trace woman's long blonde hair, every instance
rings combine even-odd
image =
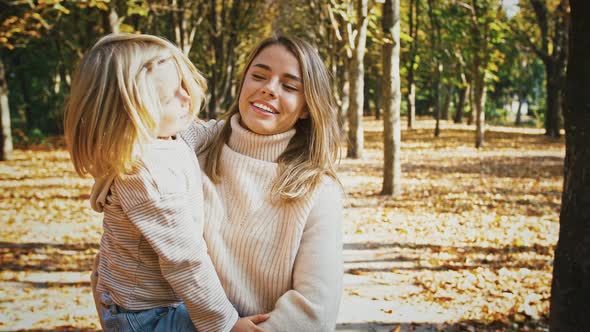
[[[264,49],[273,45],[280,45],[284,47],[296,57],[299,63],[302,75],[304,95],[307,109],[310,115],[308,119],[299,119],[295,125],[296,132],[285,150],[278,159],[278,175],[272,186],[270,196],[273,200],[287,202],[297,200],[312,192],[320,183],[325,174],[338,182],[335,167],[339,154],[339,131],[334,97],[331,90],[330,77],[324,64],[316,50],[308,43],[296,37],[280,35],[275,35],[262,41],[253,49],[248,58],[247,64],[242,73],[238,96],[224,117],[228,119],[235,114],[239,113],[239,98],[246,73],[254,58]],[[209,147],[208,156],[205,163],[204,170],[209,177],[215,182],[220,182],[220,159],[223,146],[228,140],[231,133],[230,121],[226,121],[222,129]]]
[[[205,97],[206,81],[186,56],[169,41],[152,35],[130,34],[111,34],[102,38],[85,54],[77,68],[72,84],[72,89],[65,109],[64,120],[64,132],[69,151],[77,173],[83,176],[87,174],[98,177],[110,174],[122,175],[130,171],[137,160],[137,149],[154,138],[160,121],[160,100],[150,73],[163,62],[174,60],[183,86],[191,97],[190,113],[195,117],[198,113]]]

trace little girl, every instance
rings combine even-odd
[[[176,134],[191,124],[203,101],[206,87],[205,80],[182,52],[168,41],[149,35],[113,34],[102,38],[83,57],[74,78],[64,120],[65,134],[72,160],[76,170],[81,176],[89,174],[108,183],[103,225],[104,232],[101,240],[98,289],[102,294],[100,301],[101,323],[106,331],[183,331],[196,329],[200,331],[257,331],[256,324],[266,319],[268,315],[258,315],[239,319],[237,312],[227,298],[208,255],[203,236],[203,198],[201,173],[194,152]]]

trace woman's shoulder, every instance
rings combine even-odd
[[[321,179],[319,184],[314,191],[314,199],[315,205],[320,204],[342,203],[344,195],[344,191],[342,186],[338,179],[328,175],[323,175]]]
[[[322,175],[322,176],[319,188],[325,191],[330,191],[339,192],[343,193],[343,188],[339,180],[338,179],[328,175]]]

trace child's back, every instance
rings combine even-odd
[[[238,321],[238,314],[226,297],[207,252],[202,233],[203,222],[201,173],[194,152],[176,135],[191,123],[204,99],[205,81],[185,55],[170,43],[158,37],[146,35],[114,34],[102,38],[83,58],[75,76],[64,119],[65,134],[76,171],[81,175],[89,174],[105,182],[104,231],[100,251],[98,289],[103,295],[100,307],[103,325],[108,331],[157,330],[167,331],[178,330],[229,331]]]
[[[160,264],[177,264],[182,260],[189,266],[202,259],[208,259],[205,246],[202,240],[196,242],[195,237],[202,233],[203,212],[198,203],[203,201],[200,170],[194,154],[181,139],[175,140],[160,140],[148,145],[144,151],[141,162],[132,174],[115,178],[111,186],[111,192],[104,207],[104,231],[101,243],[101,258],[98,272],[101,276],[97,289],[110,292],[114,302],[128,309],[138,310],[178,304],[181,300],[168,283],[167,278],[186,280],[194,276],[196,271],[191,269],[171,271],[160,271]],[[168,221],[167,225],[162,222],[153,221]],[[170,274],[162,276],[162,272]]]

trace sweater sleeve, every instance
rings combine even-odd
[[[188,128],[183,131],[180,135],[193,151],[197,154],[203,152],[212,141],[217,134],[222,128],[225,123],[225,120],[218,121],[213,119],[206,122],[198,121],[194,121],[190,124]]]
[[[293,288],[281,296],[277,301],[269,319],[258,326],[266,331],[334,331],[341,298],[343,278],[342,235],[341,227],[343,216],[343,210],[342,191],[336,183],[330,181],[320,192],[309,216],[305,227],[295,261],[293,275]]]
[[[147,176],[147,171],[114,180],[114,188],[121,199],[121,206],[131,222],[148,242],[158,256],[162,275],[183,301],[196,328],[200,331],[230,331],[238,318],[237,312],[227,298],[210,259],[202,234],[197,231],[198,222],[188,209],[197,202],[190,201],[191,196],[181,193],[169,193],[158,195],[158,186],[154,179]]]

